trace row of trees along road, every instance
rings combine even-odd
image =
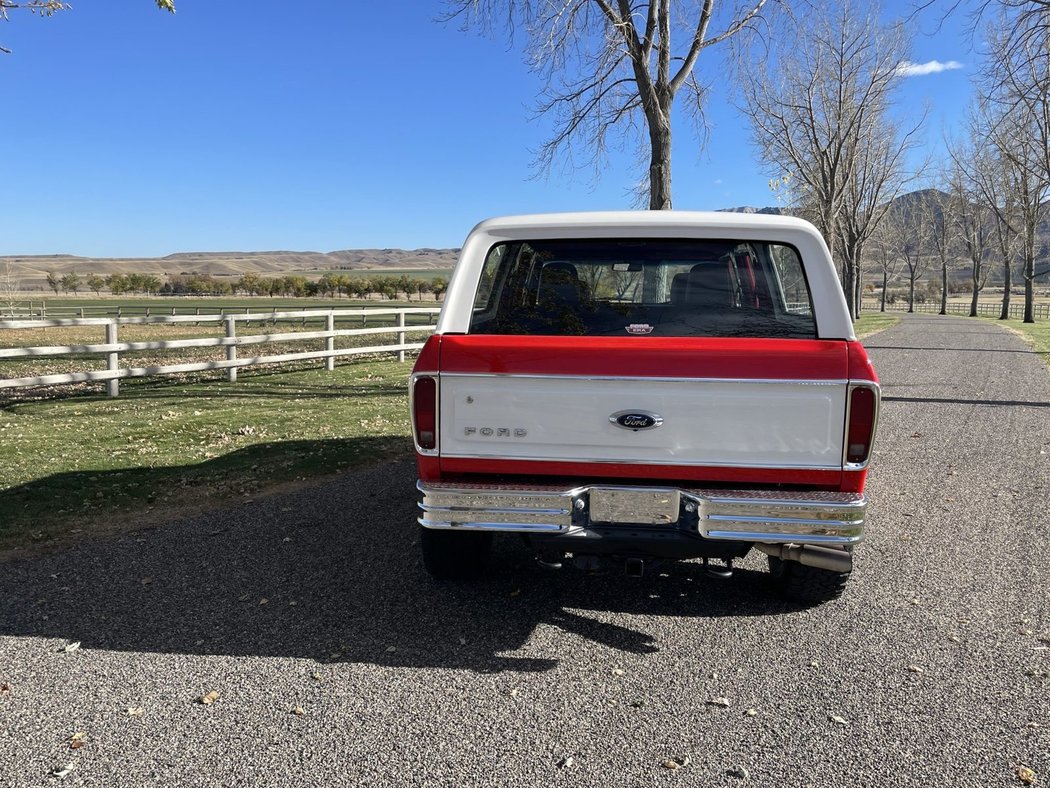
[[[57,296],[60,292],[77,294],[82,288],[100,295],[104,288],[114,295],[138,294],[153,295],[234,295],[239,293],[252,296],[289,297],[331,297],[370,298],[374,295],[391,300],[415,297],[421,301],[428,294],[439,300],[447,288],[447,279],[440,276],[430,278],[376,275],[368,277],[326,273],[314,281],[302,276],[264,277],[250,272],[237,279],[221,279],[205,274],[189,274],[170,276],[165,282],[153,274],[114,274],[104,277],[96,273],[82,277],[74,272],[60,276],[53,272],[46,272],[47,285]]]
[[[898,198],[932,172],[929,161],[915,163],[922,118],[903,119],[894,110],[895,93],[909,68],[911,18],[885,24],[874,0],[754,0],[748,2],[644,0],[447,0],[447,20],[458,21],[466,31],[501,26],[526,33],[528,59],[545,84],[536,109],[554,119],[553,133],[541,147],[536,164],[543,171],[563,157],[572,163],[581,149],[597,170],[604,164],[609,138],[622,133],[650,164],[641,188],[651,209],[671,209],[671,114],[681,93],[700,137],[705,138],[703,76],[713,73],[706,50],[728,41],[722,71],[734,74],[739,108],[748,119],[757,154],[773,175],[772,184],[786,210],[814,221],[841,266],[843,288],[853,318],[860,312],[864,269],[881,271],[885,283],[905,269],[913,304],[915,284],[934,264],[940,267],[944,310],[950,269],[960,260],[969,260],[974,298],[987,279],[988,265],[996,259],[1006,277],[1003,316],[1008,308],[1011,270],[1019,261],[1025,284],[1025,321],[1033,321],[1037,226],[1047,208],[1050,110],[1050,0],[984,0],[974,10],[973,32],[990,43],[971,115],[969,140],[953,144],[946,156],[955,166],[940,168],[950,198],[917,211]],[[958,3],[947,3],[945,13],[961,13]]]

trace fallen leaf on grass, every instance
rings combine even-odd
[[[301,716],[305,715],[305,711],[300,705],[295,707],[290,710],[292,714],[297,716]]]
[[[153,583],[153,578],[148,576],[141,579],[141,583],[144,587]]]
[[[210,705],[220,698],[220,693],[213,690],[200,697],[197,702],[204,705]]]
[[[574,762],[573,756],[567,756],[560,759],[556,764],[557,768],[567,768],[572,766]]]
[[[69,653],[75,652],[79,649],[81,645],[81,641],[75,641],[66,644],[63,648],[62,651]]]
[[[847,720],[839,715],[830,715],[829,718],[833,723],[844,726],[848,724]]]
[[[1027,785],[1035,784],[1036,774],[1031,768],[1019,765],[1014,767],[1014,771],[1016,775],[1021,782]]]
[[[5,683],[0,684],[0,694],[7,694],[11,692],[11,688],[10,684],[5,682]]]
[[[138,717],[143,715],[146,710],[142,707],[128,707],[127,710],[127,715],[130,717]]]
[[[729,707],[731,704],[728,698],[722,697],[718,697],[705,701],[706,705],[712,706],[723,707],[721,708]]]
[[[744,712],[746,716],[751,717],[755,717],[758,713],[757,709],[753,708],[749,708]]]
[[[70,737],[69,742],[70,749],[79,749],[85,746],[87,741],[87,736],[86,732],[77,732]]]
[[[316,671],[311,674],[311,678],[316,681],[321,682],[323,677],[321,673]]]
[[[912,664],[907,666],[907,670],[912,673],[920,674],[924,673],[924,669],[920,666]]]

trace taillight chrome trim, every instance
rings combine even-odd
[[[843,432],[842,467],[844,471],[857,471],[866,469],[870,462],[881,409],[881,386],[873,381],[855,380],[849,383],[847,387],[846,398],[845,419]],[[867,389],[872,390],[875,396],[874,413],[868,443],[869,444],[867,457],[863,463],[855,463],[848,461],[849,445],[849,437],[853,392],[858,389]]]
[[[440,399],[440,374],[436,372],[420,372],[411,374],[409,381],[409,409],[414,448],[417,453],[424,456],[438,456],[440,452],[440,433],[439,429]],[[435,436],[433,449],[426,449],[421,446],[417,432],[417,427],[415,407],[415,390],[417,381],[422,378],[429,378],[433,380],[435,387],[434,428]]]

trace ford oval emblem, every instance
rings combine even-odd
[[[663,422],[663,418],[656,414],[644,411],[631,411],[622,411],[612,414],[608,419],[613,423],[622,428],[634,431],[645,430],[655,428],[661,426]]]

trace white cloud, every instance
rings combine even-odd
[[[945,62],[932,60],[925,63],[914,63],[907,61],[900,63],[897,68],[898,75],[903,77],[920,76],[963,68],[962,64],[953,60]]]

